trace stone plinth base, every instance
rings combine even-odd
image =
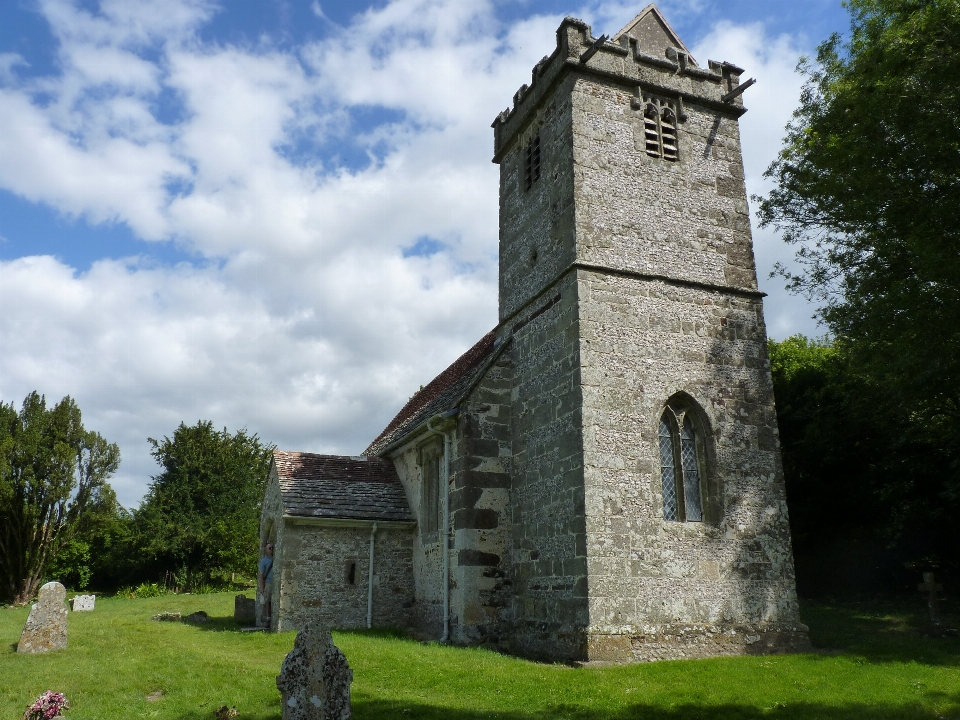
[[[746,627],[724,628],[693,625],[670,628],[663,632],[644,634],[588,634],[586,645],[587,661],[599,663],[623,663],[745,655],[756,655],[811,652],[812,648],[807,634],[808,628],[799,623],[795,628],[777,629],[759,629]]]

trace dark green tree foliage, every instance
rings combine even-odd
[[[762,223],[781,230],[785,240],[798,246],[799,272],[780,269],[794,289],[822,301],[821,317],[835,337],[845,338],[847,359],[859,372],[885,388],[884,405],[894,412],[914,417],[908,428],[920,434],[911,441],[941,449],[940,492],[945,498],[960,495],[960,223],[960,16],[960,0],[848,0],[853,29],[846,45],[836,34],[819,47],[816,62],[802,61],[798,69],[806,76],[800,106],[788,128],[783,151],[766,173],[777,186],[758,206]]]
[[[273,446],[265,446],[258,437],[241,430],[232,436],[226,429],[215,431],[211,422],[202,421],[191,427],[181,424],[171,437],[158,441],[151,438],[152,454],[164,470],[153,478],[148,493],[135,515],[138,543],[143,556],[145,577],[162,578],[166,572],[210,575],[215,570],[252,574],[256,568],[260,511]]]
[[[25,400],[19,413],[13,406],[0,403],[0,596],[19,604],[29,602],[36,592],[52,559],[71,544],[83,529],[94,524],[99,506],[115,503],[115,496],[107,481],[120,465],[119,448],[95,432],[84,430],[80,409],[68,395],[53,408],[47,409],[44,397],[33,391]]]
[[[139,577],[137,559],[134,549],[133,514],[121,506],[112,490],[108,493],[102,493],[97,502],[93,505],[69,542],[65,543],[51,562],[45,574],[46,578],[54,578],[74,589],[94,588],[104,590],[133,582]]]
[[[934,569],[951,578],[960,570],[960,533],[955,519],[960,511],[958,498],[945,495],[942,470],[950,452],[922,435],[919,417],[890,404],[887,389],[873,378],[860,372],[846,343],[826,344],[797,336],[768,343],[776,401],[799,592],[802,596],[894,592],[914,593],[921,571]]]

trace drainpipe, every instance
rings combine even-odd
[[[377,524],[375,521],[371,528],[369,543],[368,589],[367,608],[367,620],[366,624],[367,628],[372,628],[373,599],[374,563],[374,555],[375,537],[377,530]]]
[[[430,419],[427,423],[428,432],[442,436],[444,445],[443,470],[441,480],[444,489],[442,546],[443,550],[443,634],[440,642],[448,643],[450,635],[450,584],[449,580],[450,572],[449,525],[449,475],[450,453],[450,438],[448,433],[436,430],[431,426],[434,419],[445,419],[451,417],[459,412],[459,407]]]

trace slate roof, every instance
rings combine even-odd
[[[496,328],[487,334],[411,398],[377,438],[370,445],[364,453],[368,455],[376,455],[435,415],[452,409],[486,366],[487,361],[494,355]]]
[[[412,521],[413,517],[408,505],[405,493],[392,462],[378,457],[363,457],[339,456],[274,450],[273,456],[279,479],[284,515],[311,517],[392,521]]]

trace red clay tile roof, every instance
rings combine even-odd
[[[460,394],[467,389],[493,353],[496,329],[487,334],[411,398],[377,438],[370,445],[364,453],[368,455],[377,455],[390,445],[418,427],[429,418],[439,413],[452,409],[452,404],[460,399]]]
[[[412,521],[413,517],[408,505],[404,490],[392,462],[378,457],[349,457],[274,450],[273,456],[279,479],[284,514],[296,516],[375,520]]]

